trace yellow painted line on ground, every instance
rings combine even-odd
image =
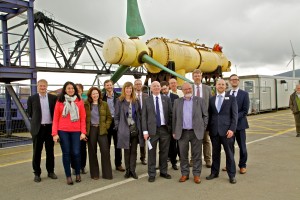
[[[30,150],[26,150],[22,151],[12,152],[4,154],[0,154],[0,156],[5,156],[17,154],[22,153],[30,152],[31,151],[32,153],[32,149]]]
[[[256,126],[253,127],[260,128],[268,130],[275,132],[278,130],[270,128],[267,127],[254,125]]]
[[[27,163],[28,162],[32,162],[32,159],[23,159],[25,160],[14,161],[16,162],[11,162],[3,164],[0,164],[0,168],[14,165],[19,164]],[[61,156],[62,155],[60,152],[59,154],[55,154],[55,158],[57,156]],[[43,160],[47,158],[45,156],[44,155],[41,159]]]
[[[289,115],[288,118],[289,116],[292,120],[292,115],[290,115],[286,113],[281,113],[283,114],[271,115],[272,116],[269,115],[264,117],[254,118],[250,117],[252,116],[248,116],[248,121],[251,121],[249,122],[254,121],[265,119],[275,118],[281,116],[285,115],[285,116]]]

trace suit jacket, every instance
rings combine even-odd
[[[221,136],[225,136],[228,130],[230,130],[234,132],[236,131],[238,116],[238,109],[236,99],[235,97],[231,95],[225,94],[225,98],[220,109],[220,110],[219,114],[215,105],[216,97],[216,96],[211,97],[209,101],[209,132],[210,136],[215,136],[219,135]]]
[[[208,115],[207,110],[204,99],[196,96],[194,96],[192,100],[193,101],[192,120],[192,126],[194,130],[194,132],[198,140],[202,140],[204,136],[204,133],[206,129],[208,122]],[[175,100],[173,108],[172,119],[172,128],[173,132],[175,135],[175,139],[178,140],[181,138],[183,126],[183,110],[184,98],[180,98]]]
[[[156,119],[155,105],[153,99],[153,95],[151,95],[146,99],[142,108],[142,130],[144,131],[148,131],[149,135],[155,135],[157,130]],[[168,130],[171,134],[172,128],[172,107],[170,98],[166,97],[168,96],[161,95],[162,104],[163,106],[163,111],[166,125],[168,128]]]
[[[202,95],[203,95],[202,97],[205,101],[206,106],[207,110],[209,106],[209,100],[211,96],[212,98],[211,88],[210,86],[203,84],[202,85]],[[193,96],[196,96],[195,86],[194,84],[192,85],[193,89]]]
[[[237,103],[238,107],[238,115],[237,130],[241,130],[249,128],[248,122],[246,117],[248,113],[249,107],[249,96],[248,92],[244,91],[245,90],[238,89],[237,95],[236,98]],[[231,91],[228,91],[227,94],[230,94]]]
[[[30,119],[31,117],[31,128],[30,132],[32,136],[33,137],[37,135],[40,129],[42,117],[41,105],[40,102],[39,93],[33,95],[28,98],[27,105],[27,112],[29,116]],[[50,113],[50,114],[53,121],[53,118],[54,110],[57,98],[57,96],[51,94],[47,94],[48,98]]]

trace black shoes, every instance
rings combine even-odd
[[[147,165],[147,164],[145,160],[141,160],[142,165]]]
[[[176,164],[173,164],[172,167],[174,170],[178,170],[178,168]]]
[[[300,137],[300,136],[299,132],[296,136],[296,137]]]
[[[130,176],[135,179],[138,179],[138,177],[136,173],[137,172],[130,172]]]
[[[211,180],[215,178],[218,178],[218,175],[216,174],[211,174],[205,178],[208,180]]]
[[[166,173],[167,174],[160,173],[160,177],[162,177],[166,179],[171,179],[171,175],[170,175]]]
[[[87,172],[85,168],[82,168],[81,170],[81,174],[87,174]]]
[[[125,178],[130,178],[130,173],[129,169],[127,169],[125,174],[124,177]]]
[[[57,175],[53,172],[52,173],[48,173],[48,177],[52,179],[57,179]]]
[[[237,182],[235,178],[236,177],[233,177],[229,179],[229,182],[232,184],[236,184]]]
[[[34,182],[38,182],[36,183],[41,182],[41,180],[40,175],[35,175],[34,180]]]
[[[148,178],[148,182],[154,182],[155,181],[155,177],[153,176],[151,176]]]

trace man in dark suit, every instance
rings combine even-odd
[[[189,177],[190,172],[188,155],[189,149],[189,143],[191,143],[191,148],[193,164],[193,170],[194,182],[198,184],[201,182],[200,177],[202,166],[202,142],[204,135],[208,122],[208,117],[207,108],[204,99],[193,95],[193,91],[191,83],[184,83],[182,86],[182,90],[184,94],[184,97],[175,100],[173,108],[172,119],[172,123],[173,137],[178,141],[181,158],[180,167],[181,165],[181,173],[182,175],[178,182],[185,182]]]
[[[221,156],[221,145],[222,143],[226,156],[226,165],[230,183],[235,184],[236,182],[235,176],[236,174],[236,169],[234,157],[234,132],[236,131],[238,115],[238,110],[236,101],[235,97],[231,95],[225,94],[226,84],[223,79],[219,79],[216,84],[216,89],[217,95],[210,98],[209,103],[209,132],[212,143],[213,151],[212,156],[213,160],[211,170],[211,174],[205,178],[209,180],[216,178],[219,176]]]
[[[145,93],[143,93],[142,88],[143,87],[142,82],[140,79],[138,79],[134,81],[134,87],[136,94],[136,96],[139,102],[140,108],[142,111],[142,107],[145,101],[145,100],[149,95]],[[144,147],[140,147],[140,158],[141,162],[143,165],[147,165],[145,158],[146,158],[146,144]]]
[[[205,102],[206,108],[208,111],[209,104],[209,100],[212,95],[211,92],[211,87],[202,83],[202,71],[198,69],[195,69],[192,74],[193,80],[194,80],[193,89],[193,95],[196,96],[203,98]],[[207,168],[210,168],[212,164],[211,141],[209,136],[209,132],[210,131],[206,130],[204,135],[203,142],[203,151],[204,159]]]
[[[246,137],[246,133],[245,129],[249,128],[248,122],[247,120],[247,116],[249,108],[249,93],[239,88],[239,78],[236,74],[232,74],[229,79],[232,89],[226,93],[236,97],[236,99],[238,107],[238,119],[237,126],[235,134],[235,138],[238,144],[240,151],[240,157],[239,162],[240,174],[245,174],[247,170],[246,168],[247,156]],[[225,170],[226,172],[226,167]]]
[[[151,84],[151,90],[152,94],[145,101],[142,110],[142,127],[145,140],[148,140],[148,176],[149,174],[148,182],[155,182],[156,170],[156,150],[157,144],[159,141],[159,160],[160,176],[167,179],[171,179],[171,175],[167,174],[168,167],[167,163],[169,147],[171,135],[172,121],[172,115],[171,100],[167,97],[160,94],[161,88],[159,82],[155,81]],[[152,149],[150,148],[149,143],[152,147]]]
[[[41,170],[40,166],[41,160],[41,155],[44,143],[45,143],[46,155],[46,168],[48,173],[48,177],[52,179],[58,179],[54,171],[55,162],[54,159],[54,142],[51,134],[52,132],[52,123],[55,105],[57,97],[55,95],[47,94],[47,90],[48,84],[46,80],[40,79],[37,84],[38,93],[33,95],[28,98],[27,105],[28,106],[27,111],[29,116],[31,120],[31,128],[30,132],[32,136],[33,144],[33,151],[32,166],[35,174],[34,179],[35,182],[41,182]]]
[[[102,100],[106,102],[107,102],[108,106],[109,106],[110,112],[112,116],[112,122],[108,130],[108,135],[107,133],[108,138],[109,146],[111,146],[111,141],[112,137],[114,141],[115,155],[115,164],[116,170],[123,172],[126,170],[122,167],[122,153],[121,149],[117,148],[117,132],[114,128],[115,126],[114,121],[114,117],[116,100],[120,95],[114,91],[113,86],[114,85],[113,81],[109,80],[105,80],[104,83],[104,88],[105,90],[102,96]]]
[[[172,167],[174,170],[178,170],[177,163],[177,154],[179,157],[179,151],[178,144],[177,140],[176,140],[172,137],[171,137],[169,149],[168,156],[172,165]],[[179,96],[170,92],[169,89],[169,84],[167,81],[163,81],[160,83],[161,87],[161,93],[166,96],[168,96],[171,100],[172,106],[173,108],[174,102],[175,100],[179,98]]]

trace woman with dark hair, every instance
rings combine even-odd
[[[118,100],[116,104],[115,111],[115,116],[114,120],[115,124],[115,128],[118,130],[118,139],[117,148],[123,148],[124,152],[126,172],[124,176],[126,178],[132,177],[135,179],[139,179],[135,171],[136,167],[137,151],[137,144],[139,143],[142,148],[144,145],[144,141],[141,128],[141,112],[140,107],[138,102],[133,88],[133,84],[131,82],[127,82],[123,85],[121,95]]]
[[[95,180],[99,179],[99,167],[97,155],[97,142],[100,148],[102,173],[102,178],[107,179],[113,179],[112,173],[112,169],[110,157],[110,148],[107,136],[109,127],[112,122],[112,117],[107,103],[101,100],[101,91],[96,87],[91,87],[87,94],[87,99],[84,104],[86,112],[86,118],[87,136],[89,137],[88,142],[88,151],[90,171],[91,178]]]
[[[74,159],[76,179],[76,182],[81,182],[80,169],[80,140],[86,140],[86,115],[83,102],[78,94],[77,86],[72,82],[67,81],[64,85],[61,93],[55,106],[53,121],[52,130],[52,134],[54,142],[60,141],[60,145],[63,153],[62,159],[68,185],[73,185],[71,174],[70,164],[71,164],[70,158],[72,154]]]

